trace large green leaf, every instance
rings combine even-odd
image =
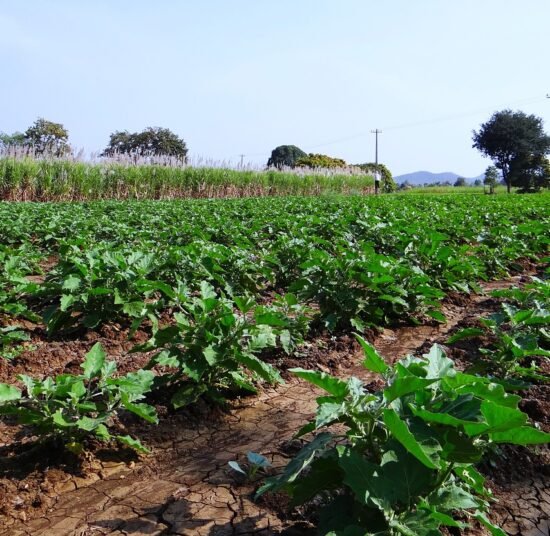
[[[287,465],[281,475],[266,480],[266,483],[257,490],[256,497],[263,495],[266,491],[275,491],[285,486],[286,484],[294,482],[301,474],[304,469],[308,467],[315,458],[318,453],[324,451],[333,436],[329,433],[324,432],[316,436],[313,440],[300,450],[300,451]]]
[[[506,443],[520,445],[545,444],[550,442],[550,433],[547,433],[530,426],[522,426],[501,432],[491,432],[491,439],[497,443]]]
[[[384,397],[388,404],[394,400],[410,393],[421,390],[437,381],[436,379],[426,379],[411,375],[407,376],[397,376],[389,386],[384,391]]]
[[[339,419],[341,416],[346,415],[346,405],[342,403],[331,403],[327,402],[320,405],[318,408],[315,419],[315,427],[318,428],[329,425]]]
[[[21,398],[22,394],[20,390],[14,386],[9,385],[4,383],[0,383],[0,403],[8,402],[17,400]]]
[[[272,366],[249,353],[238,353],[235,357],[238,362],[255,372],[264,380],[271,383],[284,383],[278,371]]]
[[[88,379],[94,378],[99,375],[104,364],[105,363],[106,355],[100,343],[99,342],[94,345],[90,351],[86,354],[85,359],[81,366],[84,372],[84,376]]]
[[[474,337],[481,336],[486,332],[480,328],[465,328],[460,330],[453,335],[447,339],[446,344],[453,344],[461,340]]]
[[[525,425],[527,421],[527,415],[517,409],[502,406],[490,401],[483,401],[481,405],[481,411],[487,423],[471,424],[464,425],[464,428],[469,436],[474,436],[487,433],[503,432],[511,430]]]
[[[300,368],[293,368],[288,370],[300,378],[304,379],[313,384],[323,389],[335,397],[344,397],[348,394],[349,390],[347,382],[323,372],[307,370]]]
[[[382,374],[388,371],[389,369],[388,365],[384,362],[383,358],[379,355],[375,348],[371,345],[362,337],[358,334],[354,334],[356,338],[360,344],[364,352],[365,358],[363,362],[363,366],[369,370],[378,373]]]
[[[422,418],[426,422],[441,424],[456,427],[458,427],[469,424],[475,425],[480,423],[477,421],[470,421],[458,418],[451,415],[447,413],[439,413],[433,412],[419,408],[412,405],[411,404],[411,408],[415,416]]]
[[[439,345],[435,344],[431,348],[428,354],[424,356],[427,360],[426,372],[427,372],[426,378],[431,379],[439,379],[455,375],[454,366],[453,361],[445,356],[443,350]]]
[[[135,450],[140,453],[147,454],[150,452],[147,448],[143,446],[141,442],[137,439],[135,439],[128,435],[122,436],[117,434],[116,440],[125,445]]]
[[[95,430],[98,426],[104,422],[104,419],[97,419],[91,418],[87,416],[84,416],[76,421],[76,426],[81,430],[89,432]]]
[[[158,423],[158,418],[156,410],[153,406],[143,403],[135,403],[130,401],[128,397],[125,393],[121,393],[121,401],[124,407],[129,411],[137,415],[148,422],[156,424]]]
[[[410,431],[406,423],[400,419],[396,412],[392,409],[385,409],[383,413],[384,422],[392,434],[403,446],[409,452],[430,469],[436,469],[437,465],[432,460],[428,454]]]

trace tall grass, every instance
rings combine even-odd
[[[200,167],[176,165],[169,163],[126,162],[116,161],[86,162],[75,159],[38,158],[28,155],[5,154],[0,156],[0,199],[18,201],[78,201],[108,199],[153,199],[237,197],[283,195],[316,195],[328,193],[371,193],[374,183],[372,176],[345,170],[331,172],[312,170],[297,172],[273,170],[235,169],[212,167]]]

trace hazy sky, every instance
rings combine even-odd
[[[0,0],[0,132],[23,131],[39,116],[65,124],[73,144],[91,151],[104,149],[111,132],[155,126],[168,127],[185,139],[193,156],[237,161],[242,152],[248,162],[264,163],[275,145],[295,144],[309,152],[321,152],[356,163],[374,160],[374,137],[369,130],[381,128],[379,157],[396,175],[417,170],[452,171],[467,176],[479,175],[490,164],[472,148],[471,133],[496,110],[511,108],[542,116],[550,131],[550,77],[549,0],[225,0],[77,0]]]

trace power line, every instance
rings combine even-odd
[[[529,104],[537,102],[542,102],[546,98],[550,98],[550,93],[543,97],[532,97],[511,102],[504,103],[480,109],[460,113],[407,123],[386,126],[383,130],[396,130],[426,125],[455,120],[476,115],[497,109],[502,107],[523,104]],[[361,131],[361,132],[343,137],[326,141],[321,143],[306,146],[302,147],[307,150],[333,145],[367,136],[375,131]],[[244,155],[250,157],[261,157],[270,156],[271,153],[255,153]],[[236,155],[241,157],[241,163],[243,155]]]

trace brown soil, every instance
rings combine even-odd
[[[235,535],[314,534],[307,512],[284,513],[285,497],[273,497],[256,504],[251,499],[256,483],[245,483],[226,465],[229,460],[243,461],[248,450],[263,453],[277,467],[283,466],[302,444],[291,437],[313,414],[317,389],[286,374],[287,384],[263,390],[257,397],[233,400],[227,413],[217,412],[199,405],[191,411],[174,413],[161,409],[161,423],[157,427],[128,421],[120,424],[140,437],[154,451],[149,457],[138,459],[125,450],[110,451],[93,445],[88,459],[72,459],[50,448],[22,456],[20,464],[0,464],[0,535],[94,535],[98,534]],[[550,478],[548,449],[542,447],[534,450],[506,447],[482,468],[499,502],[493,509],[493,519],[511,534],[547,535],[550,504]],[[99,339],[124,372],[142,365],[147,357],[126,353],[134,343],[125,341],[124,330],[111,326],[82,340],[45,343],[39,332],[36,337],[37,349],[0,368],[0,381],[12,380],[17,373],[54,374],[65,370],[76,371],[84,353]],[[380,353],[390,362],[408,353],[421,353],[435,342],[443,343],[453,331],[494,310],[499,303],[485,296],[473,296],[467,300],[455,296],[442,307],[449,323],[385,329],[379,335],[368,334]],[[301,348],[301,354],[291,359],[278,354],[268,358],[284,370],[294,366],[321,369],[344,377],[353,374],[374,385],[377,379],[360,366],[362,355],[353,338],[321,336]],[[522,408],[542,426],[548,426],[548,391],[546,386],[535,386],[526,393]],[[9,457],[15,435],[8,434],[8,426],[0,426],[0,454]],[[486,285],[490,289],[518,284],[518,277],[511,281]],[[468,362],[453,351],[459,366],[467,366]],[[15,449],[20,456],[30,446]],[[485,534],[478,526],[474,534]],[[12,426],[20,435],[24,430]]]

